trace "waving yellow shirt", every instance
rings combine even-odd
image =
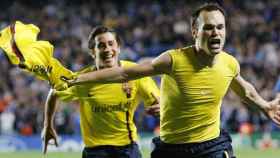
[[[36,39],[40,31],[38,27],[32,24],[24,24],[20,21],[16,21],[15,23],[10,25],[3,29],[0,33],[0,47],[8,58],[11,64],[16,65],[37,77],[37,78],[49,81],[53,88],[58,88],[64,83],[60,80],[61,76],[65,76],[65,77],[69,78],[73,77],[74,73],[63,66],[57,59],[53,58],[53,45],[46,41],[41,41]]]

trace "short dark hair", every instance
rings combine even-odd
[[[197,20],[199,16],[202,11],[215,11],[217,10],[221,12],[224,16],[225,17],[226,17],[226,13],[224,9],[217,3],[207,3],[201,6],[192,13],[191,24],[192,28],[194,28],[197,24]]]
[[[118,34],[114,30],[104,26],[98,26],[94,28],[93,29],[90,33],[88,40],[88,47],[89,49],[93,49],[95,46],[95,38],[97,35],[109,32],[115,35],[116,40],[119,46],[120,44],[121,46],[121,40]]]

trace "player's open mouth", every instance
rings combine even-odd
[[[114,59],[112,58],[116,55],[113,55],[116,53],[111,54],[113,53],[108,53],[110,54],[105,54],[101,56],[102,60],[105,62],[110,62]]]
[[[220,48],[221,40],[219,39],[210,39],[208,45],[209,43],[209,48],[214,49],[219,49]]]

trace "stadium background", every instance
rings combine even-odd
[[[41,28],[40,39],[49,40],[55,47],[55,56],[68,68],[75,71],[92,62],[87,52],[87,38],[90,31],[95,25],[104,25],[115,28],[122,38],[123,44],[121,58],[140,62],[158,55],[165,50],[171,48],[181,47],[192,43],[189,21],[192,9],[205,1],[191,0],[186,1],[178,0],[174,1],[168,0],[135,0],[102,1],[86,0],[38,0],[34,1],[30,0],[1,0],[0,28],[2,29],[13,21],[20,20],[26,23],[34,23]],[[279,71],[280,43],[280,1],[276,0],[220,0],[219,3],[223,5],[228,14],[227,25],[227,38],[225,49],[239,60],[244,78],[251,82],[265,99],[270,100],[275,97],[274,86],[278,78]],[[43,107],[49,87],[47,83],[34,78],[9,65],[3,53],[0,53],[0,157],[42,157],[41,150],[40,134],[43,123]],[[253,110],[249,111],[232,92],[229,92],[223,102],[222,115],[222,127],[227,129],[231,132],[238,157],[245,158],[272,158],[280,154],[279,147],[280,129]],[[79,122],[79,112],[77,103],[59,103],[55,119],[56,129],[60,136],[60,148],[51,147],[48,157],[63,157],[63,155],[75,157],[80,157],[81,144]],[[135,121],[141,136],[141,146],[146,156],[149,152],[151,137],[158,132],[159,119],[144,114],[142,105],[140,106],[135,116]],[[73,155],[62,151],[74,151]],[[155,79],[160,82],[159,78]]]

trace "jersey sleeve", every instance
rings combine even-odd
[[[234,65],[233,63],[234,67],[234,76],[237,76],[240,72],[240,65],[238,61],[234,58]]]
[[[240,65],[236,58],[232,56],[227,53],[227,57],[226,60],[228,64],[228,65],[231,70],[233,74],[233,76],[237,77],[236,76],[240,73]]]
[[[32,43],[36,42],[38,34],[41,30],[36,26],[32,24],[24,24],[20,21],[16,21],[16,22],[6,27],[0,31],[0,47],[8,58],[10,63],[14,65],[17,65],[21,63],[19,62],[25,61],[25,53],[30,53],[30,49],[29,48]]]
[[[157,101],[155,97],[160,97],[160,92],[158,87],[154,80],[150,77],[144,77],[139,80],[139,87],[140,95],[144,102],[145,108],[146,106],[150,106]]]

